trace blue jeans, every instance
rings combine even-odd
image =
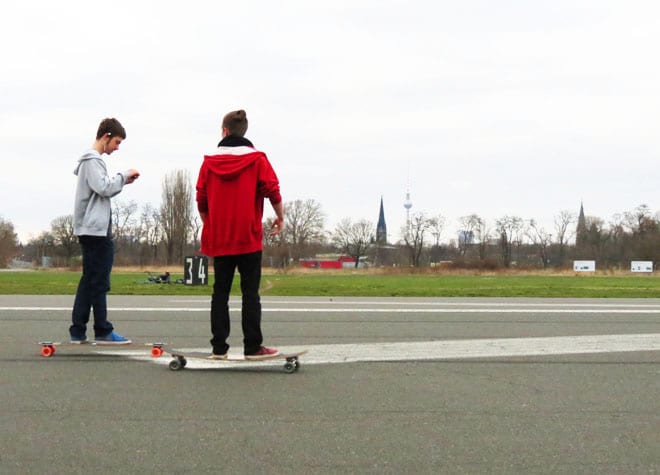
[[[113,332],[113,326],[107,319],[107,309],[106,294],[110,289],[110,277],[114,256],[114,247],[112,239],[107,237],[87,236],[80,236],[79,241],[82,248],[82,259],[83,272],[79,282],[72,312],[72,324],[69,330],[71,337],[84,339],[86,335],[86,326],[89,321],[91,308],[93,309],[94,317],[94,329],[95,337],[103,337]]]
[[[230,320],[228,302],[236,267],[239,272],[241,281],[242,303],[242,323],[244,350],[244,354],[250,354],[259,350],[263,342],[263,338],[261,330],[261,308],[259,291],[261,272],[262,251],[254,253],[214,257],[214,289],[211,306],[211,328],[213,337],[210,341],[216,354],[224,354],[229,348],[227,342],[230,332]]]

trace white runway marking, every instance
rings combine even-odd
[[[607,303],[607,304],[586,303],[532,302],[494,302],[490,301],[486,302],[419,301],[385,300],[338,300],[326,299],[314,301],[314,305],[325,305],[329,306],[344,305],[366,305],[389,306],[399,306],[403,305],[410,306],[464,307],[468,306],[473,307],[523,307],[527,308],[542,307],[582,307],[605,308],[615,308],[619,307],[630,308],[660,308],[660,304]],[[269,300],[261,298],[262,305],[308,305],[311,303],[306,300]],[[210,304],[211,299],[170,299],[168,303],[185,303]]]
[[[360,305],[393,306],[417,306],[450,307],[501,307],[505,308],[522,307],[528,308],[543,307],[569,307],[616,308],[660,308],[660,304],[612,303],[601,304],[593,303],[584,303],[572,302],[568,303],[554,302],[496,302],[490,301],[486,302],[438,301],[417,301],[399,300],[395,299],[391,300],[346,300],[342,299],[338,300],[329,299],[327,300],[318,300],[314,301],[314,305],[320,305],[335,306],[339,305],[348,306]],[[308,305],[311,303],[307,300],[273,300],[261,299],[262,305]],[[210,304],[210,300],[185,300],[171,299],[169,303],[187,303]]]
[[[353,307],[333,308],[312,308],[292,307],[290,308],[263,308],[262,313],[403,313],[479,313],[483,314],[492,313],[528,313],[561,314],[577,313],[588,314],[604,313],[613,314],[660,314],[660,307],[648,308],[614,308],[610,307],[604,308],[534,308],[527,307],[523,308],[465,308],[357,308]],[[172,312],[183,313],[210,312],[210,307],[109,307],[109,311],[114,312]],[[33,312],[46,311],[63,311],[70,312],[72,307],[0,307],[0,311],[29,311]],[[231,312],[241,311],[239,306],[229,308]]]
[[[623,335],[603,335],[527,338],[510,338],[440,341],[317,345],[306,347],[279,347],[282,353],[296,352],[306,349],[310,351],[300,359],[302,365],[329,364],[364,362],[446,360],[557,355],[660,351],[660,334],[625,334]],[[276,366],[284,364],[282,360],[249,363],[215,362],[189,359],[187,368],[214,368],[248,366]],[[159,364],[168,364],[170,360],[168,354],[156,359],[146,356],[144,352],[129,352],[100,350],[99,353],[124,355],[141,360],[151,360]],[[207,348],[179,348],[183,351],[211,351]]]

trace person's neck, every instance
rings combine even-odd
[[[105,147],[101,140],[96,140],[93,145],[92,148],[98,152],[101,156],[104,152],[105,154]]]

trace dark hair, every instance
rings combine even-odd
[[[99,126],[97,133],[96,139],[99,139],[105,135],[110,133],[110,136],[119,136],[123,139],[126,139],[126,132],[124,128],[118,120],[114,118],[107,118],[102,120]]]
[[[243,137],[248,127],[248,122],[245,110],[238,110],[227,113],[223,118],[222,127],[228,129],[230,134],[236,136]]]

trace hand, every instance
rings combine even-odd
[[[276,218],[273,222],[269,236],[273,236],[277,235],[281,233],[284,227],[284,220],[279,218]]]
[[[127,173],[128,173],[128,177],[126,181],[126,184],[130,184],[134,182],[140,175],[138,171],[134,169],[130,169]]]

